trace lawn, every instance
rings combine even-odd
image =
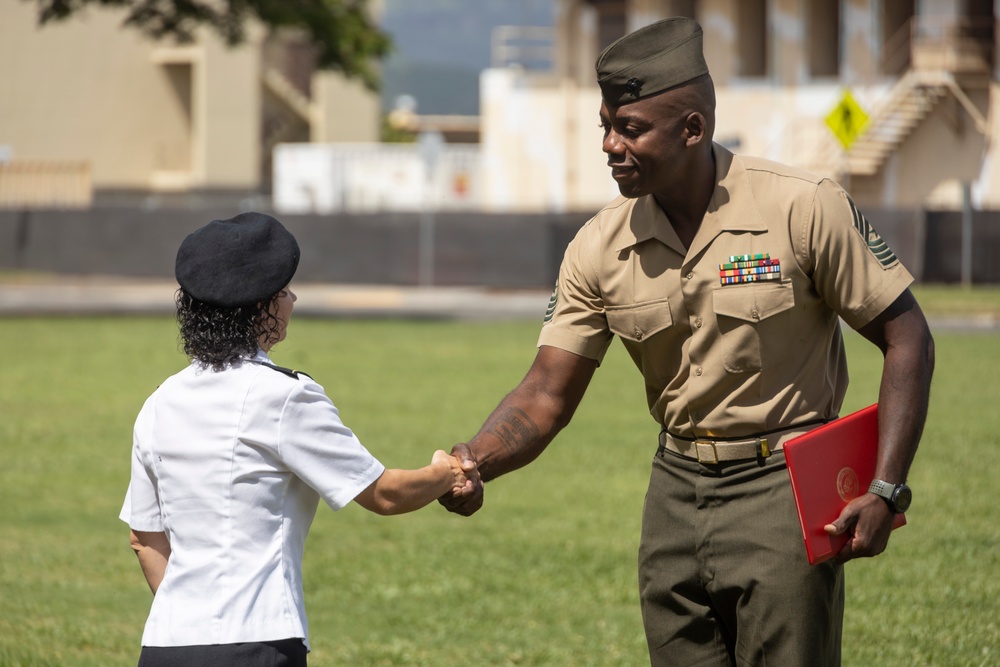
[[[485,510],[467,520],[434,506],[404,517],[380,518],[352,505],[337,514],[322,507],[306,547],[305,582],[315,665],[514,665],[592,666],[648,664],[639,613],[635,560],[642,502],[657,429],[643,407],[641,382],[620,346],[615,344],[571,425],[533,466],[488,485]],[[142,402],[164,377],[184,366],[170,318],[38,319],[0,319],[9,354],[0,368],[0,437],[6,461],[0,475],[0,666],[110,666],[134,664],[150,596],[127,542],[127,527],[116,519],[127,482],[131,424]],[[1000,664],[1000,510],[993,494],[1000,465],[1000,335],[939,333],[931,413],[910,481],[916,494],[908,526],[896,532],[886,555],[849,565],[844,665],[979,666]],[[519,381],[534,354],[537,323],[364,322],[315,319],[294,321],[289,338],[272,355],[278,363],[306,370],[327,388],[345,420],[379,458],[394,468],[425,464],[432,450],[470,437],[503,395]],[[853,381],[845,410],[857,409],[877,399],[879,353],[854,333],[847,335]]]
[[[923,284],[913,286],[912,290],[924,311],[937,316],[945,317],[958,315],[975,317],[987,315],[996,317],[1000,316],[1000,285],[978,285],[963,287],[947,285]]]

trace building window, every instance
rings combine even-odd
[[[883,0],[882,9],[882,45],[881,70],[883,74],[892,75],[899,75],[909,68],[911,60],[911,46],[912,28],[911,24],[915,11],[915,0]]]
[[[764,77],[767,73],[769,44],[766,0],[740,0],[736,5],[737,11],[736,15],[738,23],[737,74],[741,77]]]
[[[598,52],[602,51],[612,43],[626,34],[627,24],[627,15],[626,2],[622,0],[589,0],[595,11],[597,27]]]
[[[815,2],[808,5],[808,25],[806,49],[808,53],[809,73],[812,78],[835,77],[839,75],[840,52],[840,11],[839,2]]]

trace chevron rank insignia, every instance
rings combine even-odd
[[[852,213],[854,227],[866,242],[869,250],[885,270],[898,264],[898,259],[884,240],[859,210],[849,196],[846,197]]]
[[[551,321],[555,311],[558,298],[558,282],[553,290],[552,294],[549,301],[548,306],[543,319],[543,323],[547,323]]]

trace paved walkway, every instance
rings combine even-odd
[[[296,283],[294,289],[297,295],[296,314],[300,316],[367,317],[377,318],[388,317],[465,320],[518,319],[541,321],[551,293],[540,290],[504,290],[474,287],[409,287],[374,285],[336,285]],[[173,281],[107,277],[77,277],[45,276],[0,278],[0,316],[37,315],[132,314],[172,314],[174,310],[173,297],[177,285]],[[932,330],[1000,332],[1000,314],[929,316]]]
[[[334,285],[296,283],[292,286],[298,297],[296,315],[355,317],[395,317],[443,319],[542,319],[551,293],[538,290],[504,290],[470,287],[407,287],[372,285]],[[58,277],[47,276],[35,279],[16,278],[0,282],[0,316],[28,315],[119,314],[169,314],[174,312],[174,295],[177,285],[173,281],[113,278],[109,277]]]

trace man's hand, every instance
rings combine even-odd
[[[825,526],[825,531],[831,535],[846,534],[850,537],[835,559],[839,564],[856,558],[877,556],[885,550],[891,533],[894,516],[883,499],[873,493],[865,493],[848,504],[834,522]]]
[[[469,517],[482,507],[484,499],[484,485],[477,468],[477,461],[468,446],[464,443],[459,443],[452,448],[451,455],[457,458],[468,481],[461,491],[453,491],[439,498],[438,502],[450,512]]]

